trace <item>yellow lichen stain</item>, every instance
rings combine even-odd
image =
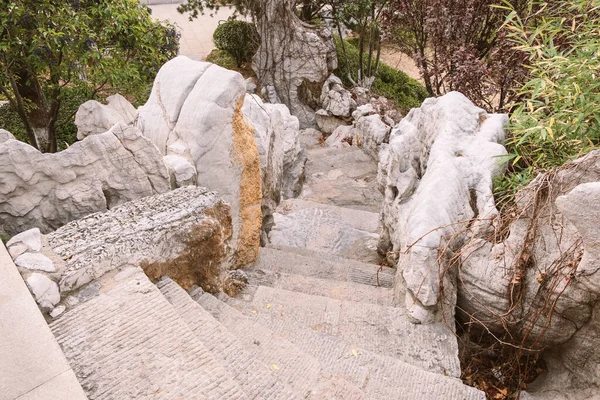
[[[255,141],[253,128],[246,120],[241,109],[244,101],[243,95],[237,102],[232,124],[233,130],[233,158],[242,169],[240,187],[240,208],[239,212],[240,228],[233,260],[233,268],[241,267],[249,264],[256,260],[260,243],[260,235],[262,227],[262,212],[261,208],[262,198],[262,179],[260,167],[260,159],[257,146]]]

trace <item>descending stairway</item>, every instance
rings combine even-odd
[[[271,245],[260,249],[257,262],[245,270],[249,284],[236,298],[222,294],[216,297],[197,288],[188,293],[166,276],[154,286],[138,268],[106,275],[85,290],[94,292],[49,325],[90,399],[419,399],[485,399],[483,393],[461,383],[456,338],[447,324],[414,325],[406,318],[403,305],[393,302],[394,270],[379,266],[376,250],[380,196],[376,186],[376,163],[359,149],[348,147],[342,149],[320,148],[310,149],[305,188],[300,198],[283,201],[275,217],[276,225],[270,235]]]

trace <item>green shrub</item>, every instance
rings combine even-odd
[[[372,87],[372,91],[378,95],[383,96],[394,102],[404,114],[412,108],[420,106],[423,101],[427,96],[427,90],[417,81],[409,77],[404,73],[380,62],[379,70]],[[351,84],[348,74],[356,75],[359,64],[359,53],[357,48],[349,41],[344,41],[347,58],[342,48],[340,38],[336,36],[336,44],[338,59],[338,74],[346,86]]]
[[[233,56],[238,66],[245,62],[249,62],[257,50],[259,45],[259,36],[253,23],[236,20],[230,20],[219,25],[213,35],[214,44],[218,49],[226,51]]]
[[[526,18],[513,11],[508,17],[507,24],[511,32],[511,38],[521,50],[529,54],[531,79],[518,90],[523,100],[516,105],[511,117],[509,135],[506,145],[510,155],[509,169],[506,175],[496,182],[495,190],[497,199],[507,196],[508,201],[519,188],[527,184],[538,174],[576,158],[597,147],[600,141],[600,81],[598,77],[600,69],[600,13],[597,6],[588,0],[563,0],[550,3],[538,2],[532,3],[544,12],[535,18]]]
[[[226,50],[214,49],[207,55],[206,60],[207,61],[222,67],[226,69],[232,70],[236,70],[238,66],[236,61],[234,57]]]

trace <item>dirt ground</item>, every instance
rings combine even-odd
[[[391,45],[383,45],[382,49],[381,58],[382,62],[405,73],[410,77],[415,79],[422,83],[423,83],[418,69],[413,59],[407,55],[400,52],[398,49]]]

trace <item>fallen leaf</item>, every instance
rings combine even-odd
[[[273,363],[272,368],[277,371],[278,369],[279,371],[279,367],[275,364],[274,365]]]
[[[267,304],[266,307],[268,309],[272,308],[271,307],[271,304]]]
[[[352,352],[353,356],[358,357],[358,352],[356,350],[352,349]]]

